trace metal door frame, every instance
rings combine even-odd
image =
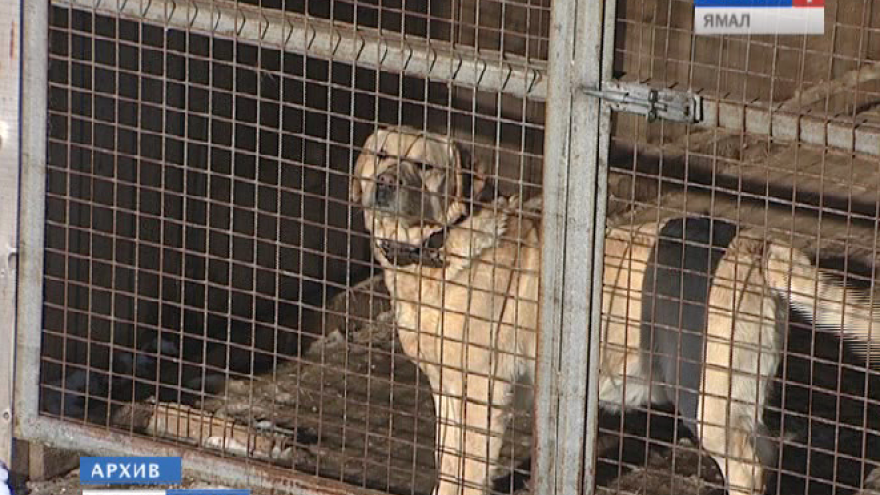
[[[540,98],[546,90],[548,106],[544,176],[545,208],[541,337],[537,394],[536,493],[575,493],[582,487],[591,493],[593,460],[591,444],[596,432],[597,403],[586,400],[596,381],[595,366],[598,349],[599,298],[601,294],[601,258],[592,255],[602,251],[607,147],[609,136],[610,111],[596,99],[579,91],[579,87],[596,86],[610,73],[612,53],[608,36],[614,29],[614,1],[597,0],[554,0],[552,11],[550,70],[545,74],[501,57],[473,61],[432,46],[391,44],[356,34],[346,37],[331,26],[313,21],[301,26],[267,17],[265,12],[225,2],[175,1],[173,9],[164,8],[165,0],[118,2],[98,0],[53,0],[59,4],[97,13],[139,18],[170,27],[200,28],[216,34],[225,33],[335,58],[347,52],[353,63],[427,77],[440,76],[465,85]],[[57,447],[110,455],[182,455],[186,472],[202,478],[245,486],[277,489],[289,493],[362,493],[368,491],[331,480],[292,475],[290,470],[257,465],[245,459],[229,459],[189,447],[40,416],[38,412],[41,332],[47,123],[48,25],[50,1],[23,0],[23,70],[21,76],[21,170],[18,220],[20,224],[16,353],[14,436],[47,443]]]

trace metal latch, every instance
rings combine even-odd
[[[684,92],[662,89],[655,89],[639,83],[612,81],[602,82],[602,89],[583,88],[583,92],[607,102],[612,109],[616,111],[645,115],[649,123],[661,119],[678,122],[697,123],[703,120],[702,103],[702,98],[689,92]]]

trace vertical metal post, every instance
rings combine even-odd
[[[18,220],[17,209],[19,170],[20,61],[21,1],[0,2],[0,195],[3,205],[0,209],[0,349],[0,428],[0,457],[7,465],[11,465],[12,458],[14,367],[17,251],[18,247],[17,224]]]
[[[606,13],[605,0],[558,0],[553,3],[549,62],[544,179],[544,242],[542,266],[542,308],[536,413],[537,447],[535,473],[536,494],[555,494],[592,493],[594,464],[592,447],[596,434],[597,400],[587,400],[589,391],[594,392],[597,380],[600,304],[604,239],[607,155],[610,114],[598,100],[583,93],[582,88],[599,88],[603,78],[610,74],[612,55],[603,56],[603,42],[610,53],[614,41],[604,37]]]
[[[48,107],[47,103],[49,3],[41,0],[22,0],[21,58],[20,155],[20,193],[18,205],[19,233],[17,330],[16,340],[14,426],[17,434],[21,431],[23,418],[35,418],[37,414],[39,391],[39,349],[41,336],[43,289],[43,260],[45,208],[45,179]]]

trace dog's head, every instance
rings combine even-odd
[[[350,189],[351,199],[363,207],[367,227],[376,242],[415,247],[423,245],[433,235],[453,225],[468,215],[476,199],[487,184],[465,151],[451,138],[407,128],[389,128],[377,131],[367,139],[356,162]]]

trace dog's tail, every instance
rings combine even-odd
[[[789,245],[776,241],[771,241],[765,254],[765,278],[773,291],[787,301],[799,313],[820,327],[840,329],[842,338],[850,342],[854,351],[867,359],[869,365],[875,367],[880,364],[880,294],[874,295],[870,290],[848,287],[834,279],[832,275],[813,264],[803,252]]]

